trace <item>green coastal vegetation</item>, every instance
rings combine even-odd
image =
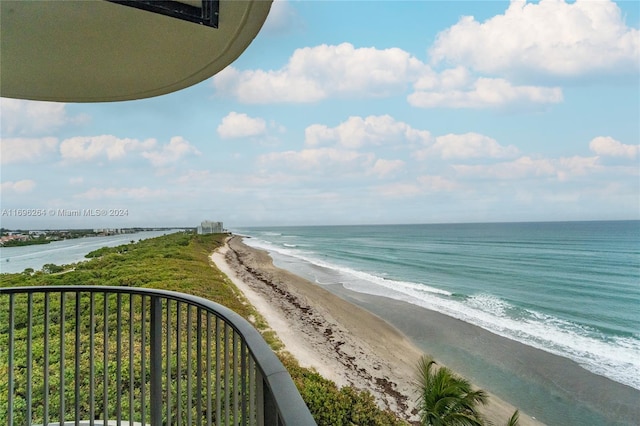
[[[58,285],[98,285],[144,287],[177,291],[202,297],[224,305],[252,322],[279,357],[288,370],[318,425],[370,425],[391,426],[408,424],[389,411],[379,409],[372,394],[349,386],[339,388],[335,383],[323,377],[314,370],[301,367],[293,357],[284,350],[283,346],[266,322],[225,275],[212,264],[209,255],[224,243],[227,234],[198,235],[194,233],[182,232],[114,247],[100,249],[86,255],[92,260],[71,265],[47,265],[37,272],[30,268],[19,274],[0,274],[0,287]],[[432,359],[424,358],[417,369],[418,407],[422,425],[487,425],[476,408],[486,402],[486,394],[480,390],[472,390],[468,382],[456,376],[446,368],[436,368]],[[7,301],[3,298],[0,302],[0,347],[7,347]],[[0,380],[0,419],[6,418],[8,384]],[[42,301],[34,299],[34,313],[43,312]],[[44,349],[39,346],[33,348],[35,360]],[[15,365],[27,365],[26,359],[15,359]],[[25,401],[18,394],[15,406],[19,407]],[[44,333],[44,326],[34,327],[34,333]],[[517,425],[517,411],[508,424]],[[27,419],[14,419],[14,424],[22,424]],[[56,362],[55,348],[51,354],[51,362]],[[16,317],[21,319],[26,313],[17,311]]]

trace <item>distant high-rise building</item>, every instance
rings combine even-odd
[[[197,229],[197,234],[204,234],[223,233],[223,222],[202,221],[200,225]]]

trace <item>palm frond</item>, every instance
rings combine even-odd
[[[418,407],[421,417],[422,424],[435,426],[442,425],[477,426],[484,424],[482,418],[477,409],[477,404],[486,404],[487,396],[483,390],[473,390],[469,381],[458,376],[446,367],[435,367],[436,363],[430,356],[423,356],[418,363],[418,378],[416,382],[419,390]]]
[[[516,410],[508,421],[507,426],[518,426],[519,424],[519,410]]]

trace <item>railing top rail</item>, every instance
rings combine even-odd
[[[310,413],[289,374],[278,358],[259,333],[250,323],[237,313],[222,305],[198,296],[167,290],[137,287],[101,286],[24,286],[20,287],[6,287],[0,288],[0,294],[57,293],[98,293],[143,295],[153,297],[158,297],[191,304],[215,315],[223,320],[233,328],[244,340],[267,384],[272,393],[283,423],[287,425],[316,425]]]

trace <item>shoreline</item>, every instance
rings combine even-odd
[[[404,302],[377,296],[353,292],[337,288],[331,289],[350,302],[376,313],[399,329],[420,348],[430,353],[437,359],[445,360],[448,366],[481,387],[496,393],[495,386],[488,383],[498,379],[506,383],[501,392],[509,401],[537,419],[548,424],[576,425],[593,424],[622,425],[637,425],[640,418],[640,391],[587,370],[574,361],[492,333],[479,327],[451,317]],[[453,357],[459,361],[451,364]]]
[[[332,380],[340,386],[349,385],[371,392],[380,407],[389,409],[405,420],[414,421],[418,419],[415,404],[417,394],[413,383],[418,360],[424,352],[394,325],[362,306],[346,299],[353,296],[344,294],[340,296],[305,279],[275,266],[267,252],[244,245],[239,236],[233,236],[210,257],[218,267],[242,291],[249,301],[262,315],[284,344],[285,350],[293,355],[302,366],[314,368],[323,376]],[[517,408],[489,392],[489,403],[480,409],[488,420],[497,424],[505,423]],[[520,409],[520,425],[542,425]]]

